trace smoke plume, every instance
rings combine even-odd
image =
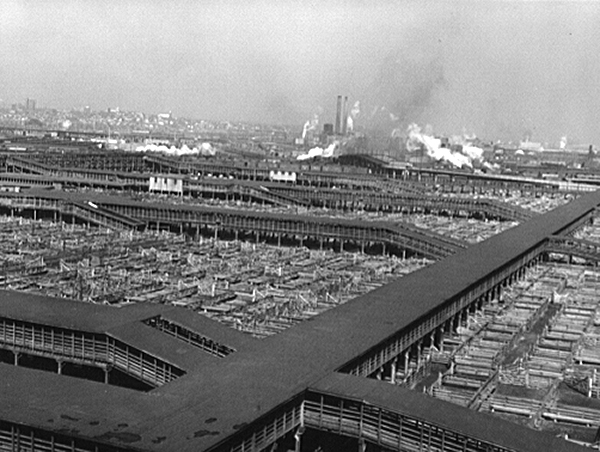
[[[154,152],[177,156],[188,155],[193,155],[212,156],[216,155],[216,150],[209,142],[204,142],[198,147],[189,148],[185,143],[181,148],[173,146],[169,147],[165,145],[148,144],[143,146],[139,146],[134,150],[137,152]]]
[[[483,162],[483,150],[475,146],[464,144],[462,146],[462,152],[454,152],[450,149],[442,146],[441,139],[436,138],[425,132],[422,132],[420,127],[416,123],[412,123],[408,126],[407,135],[406,148],[410,153],[422,148],[426,151],[428,156],[436,161],[444,161],[449,163],[458,168],[465,166],[473,169],[473,161]],[[398,133],[396,128],[392,136]]]
[[[318,109],[313,115],[311,119],[307,120],[303,127],[302,138],[306,139],[308,132],[311,132],[318,131],[321,108],[319,107]]]
[[[329,158],[334,157],[335,152],[339,146],[339,141],[335,141],[328,146],[328,147],[324,149],[320,147],[316,147],[309,149],[308,153],[297,156],[297,160],[299,161],[312,159],[317,157],[324,158]]]

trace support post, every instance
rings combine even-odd
[[[432,351],[434,346],[436,346],[436,332],[435,330],[430,333],[430,340],[429,355],[431,356],[433,352]]]
[[[364,438],[359,438],[358,443],[358,452],[366,452],[367,446],[367,444]]]
[[[298,429],[294,435],[295,441],[295,452],[301,452],[301,437],[305,431],[305,427],[301,425]]]

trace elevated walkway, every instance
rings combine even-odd
[[[41,175],[47,175],[52,173],[51,167],[36,161],[22,157],[18,156],[8,156],[6,160],[6,166],[14,171],[18,172],[22,172]]]
[[[74,202],[62,210],[73,214],[82,220],[112,229],[121,230],[143,230],[146,225],[143,221],[138,220],[95,204],[90,201],[88,202]]]
[[[547,252],[561,254],[581,258],[591,262],[600,262],[600,244],[595,242],[564,235],[550,236],[547,243]]]
[[[45,325],[39,325],[0,317],[0,349],[9,350],[15,354],[15,365],[20,354],[56,359],[59,373],[63,362],[93,366],[103,368],[107,372],[113,367],[153,387],[161,386],[185,374],[183,370],[143,351],[135,348],[109,335],[57,328]]]
[[[469,409],[381,381],[354,377],[340,374],[333,374],[310,387],[304,402],[304,426],[348,436],[392,450],[416,452],[426,450],[480,452],[493,450],[500,452],[539,452],[556,451],[571,452],[589,450],[583,447],[538,431],[485,414],[475,412]]]
[[[72,215],[95,224],[118,229],[141,229],[150,223],[184,226],[210,227],[219,230],[235,231],[273,236],[297,237],[301,242],[308,237],[317,240],[351,241],[360,244],[388,244],[434,260],[445,257],[467,247],[464,243],[438,234],[408,225],[333,218],[275,214],[245,210],[210,208],[199,206],[138,202],[120,197],[43,191],[20,193],[0,193],[0,205],[13,210],[25,209],[54,211]]]
[[[521,222],[526,221],[533,217],[533,212],[518,206],[514,206],[494,200],[477,198],[428,196],[420,193],[410,192],[397,194],[388,191],[372,190],[364,190],[358,191],[346,190],[321,189],[316,191],[307,187],[282,185],[269,187],[271,192],[277,192],[302,201],[310,205],[338,209],[356,210],[361,209],[373,211],[416,211],[437,212],[444,211],[452,213],[472,215],[478,214],[487,218]],[[399,188],[404,191],[403,187]]]

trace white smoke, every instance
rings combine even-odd
[[[348,132],[352,132],[354,129],[354,121],[352,117],[353,116],[348,116],[347,119],[347,130]]]
[[[472,161],[479,161],[483,160],[483,153],[484,153],[483,149],[479,148],[479,147],[467,145],[463,145],[462,149],[462,153],[469,157]]]
[[[354,119],[360,115],[360,101],[356,101],[353,106],[350,112],[350,116]]]
[[[339,145],[339,141],[335,141],[328,146],[328,147],[324,149],[320,147],[316,147],[309,149],[308,153],[297,156],[297,160],[305,160],[312,159],[317,157],[326,158],[330,158],[334,156],[335,151]]]
[[[212,156],[216,155],[216,150],[209,142],[204,142],[198,147],[189,148],[185,143],[181,148],[173,146],[151,144],[135,147],[135,152],[154,152],[177,156],[188,155],[193,155]]]
[[[565,136],[561,137],[559,148],[561,149],[565,149],[567,144],[567,138],[568,137]]]
[[[208,156],[212,156],[216,155],[216,149],[211,145],[212,144],[207,142],[203,142],[200,146],[199,150],[201,155]],[[193,150],[197,149],[199,148],[193,148],[195,149]]]
[[[311,119],[307,120],[303,127],[302,138],[306,139],[308,132],[310,132],[318,130],[321,108],[320,106],[315,113],[313,115]]]
[[[483,150],[475,146],[463,145],[463,153],[457,152],[452,152],[451,149],[441,146],[441,140],[426,133],[422,133],[420,127],[416,124],[412,123],[408,127],[407,131],[408,135],[406,145],[407,151],[415,151],[423,147],[426,151],[429,157],[437,161],[446,161],[459,168],[465,166],[473,169],[473,160],[477,160],[481,161],[483,158]]]
[[[361,112],[360,107],[360,101],[356,101],[351,109],[347,118],[347,131],[350,132],[354,131],[354,123],[357,117],[359,117]]]
[[[302,135],[302,139],[306,139],[306,136],[310,126],[310,120],[307,120],[303,127]]]

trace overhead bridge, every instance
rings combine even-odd
[[[291,198],[302,200],[311,205],[336,209],[380,211],[405,211],[438,212],[445,211],[451,213],[473,215],[478,215],[488,218],[522,222],[532,218],[533,212],[518,206],[513,206],[493,200],[481,198],[466,198],[431,196],[408,194],[397,194],[388,192],[367,190],[359,191],[323,189],[316,190],[298,186],[270,185],[269,191],[284,194]]]
[[[73,220],[76,218],[85,223],[90,223],[100,226],[120,230],[141,230],[145,228],[145,223],[139,220],[117,212],[112,211],[90,201],[85,201],[82,199],[70,199],[64,196],[56,197],[54,193],[48,193],[46,197],[42,192],[37,195],[30,195],[3,193],[0,196],[0,205],[10,209],[12,214],[17,214],[25,210],[32,210],[34,218],[37,218],[38,211],[50,211],[54,213],[55,219],[60,219],[65,216],[70,216]]]
[[[82,220],[93,223],[97,225],[119,230],[141,230],[145,228],[144,222],[105,208],[90,202],[73,202],[71,205],[71,213]],[[69,211],[68,207],[62,211]]]
[[[359,378],[338,373],[330,375],[310,386],[304,394],[282,406],[275,412],[256,421],[253,429],[245,435],[240,434],[236,441],[227,442],[212,450],[222,452],[238,452],[263,450],[290,434],[294,434],[297,450],[300,449],[306,429],[327,432],[356,440],[356,451],[367,451],[370,444],[384,450],[410,452],[544,452],[554,450],[569,452],[581,451],[582,447],[491,415],[481,413],[414,391],[378,380]]]
[[[201,180],[185,179],[183,186],[183,191],[193,196],[224,196],[227,198],[231,197],[234,199],[247,199],[265,203],[286,206],[310,206],[309,202],[277,190],[273,190],[273,186],[284,185],[282,184],[271,184],[245,181],[231,180],[217,180],[205,179]]]
[[[596,263],[600,262],[600,244],[595,242],[564,235],[550,236],[546,246],[547,253],[555,253],[583,259],[587,261]]]
[[[183,370],[167,362],[129,345],[107,334],[79,331],[66,328],[60,328],[0,317],[0,350],[10,350],[14,355],[14,364],[18,366],[21,355],[27,355],[48,358],[56,361],[57,370],[60,375],[64,363],[81,364],[102,368],[105,372],[105,381],[108,382],[109,372],[113,367],[153,387],[161,386],[185,374]]]
[[[57,170],[63,168],[95,170],[117,172],[143,172],[147,170],[148,164],[144,159],[143,154],[120,151],[115,151],[103,152],[99,151],[91,152],[79,152],[71,151],[69,152],[48,152],[30,153],[18,155],[11,153],[7,154],[6,159],[6,166],[13,171],[20,171],[31,172],[39,174],[46,174],[50,170]],[[36,163],[42,166],[35,166]]]
[[[201,229],[210,229],[217,235],[222,232],[240,233],[260,237],[296,240],[302,245],[305,240],[335,241],[343,248],[344,242],[352,242],[363,247],[372,244],[378,244],[412,252],[431,259],[443,258],[467,247],[463,242],[406,224],[399,223],[377,222],[297,215],[283,215],[245,210],[224,209],[199,206],[138,202],[117,197],[41,191],[22,193],[0,193],[0,205],[14,213],[24,210],[30,210],[34,212],[47,210],[75,216],[83,220],[110,227],[139,229],[145,227],[157,227],[166,226],[198,235]]]
[[[349,241],[360,244],[376,243],[387,244],[411,251],[429,258],[437,259],[445,257],[467,247],[463,242],[408,225],[383,222],[372,222],[324,217],[315,217],[299,215],[280,215],[262,212],[226,209],[218,209],[195,206],[135,203],[104,199],[98,201],[105,207],[115,212],[151,223],[158,222],[183,226],[211,226],[217,233],[221,230],[292,238],[296,238],[302,243],[305,239],[324,240]]]
[[[303,419],[305,427],[322,430],[357,439],[360,450],[366,450],[367,443],[376,445],[384,449],[411,452],[429,451],[452,452],[526,452],[560,450],[565,452],[579,450],[580,447],[539,432],[534,432],[525,427],[443,401],[413,391],[376,380],[358,378],[340,374],[333,374],[310,387],[303,402]]]
[[[118,171],[107,168],[97,169],[53,166],[43,162],[21,156],[11,156],[6,157],[6,168],[12,172],[0,173],[0,182],[11,185],[30,186],[39,186],[59,184],[78,187],[86,186],[103,188],[143,190],[147,191],[149,187],[149,174]]]

